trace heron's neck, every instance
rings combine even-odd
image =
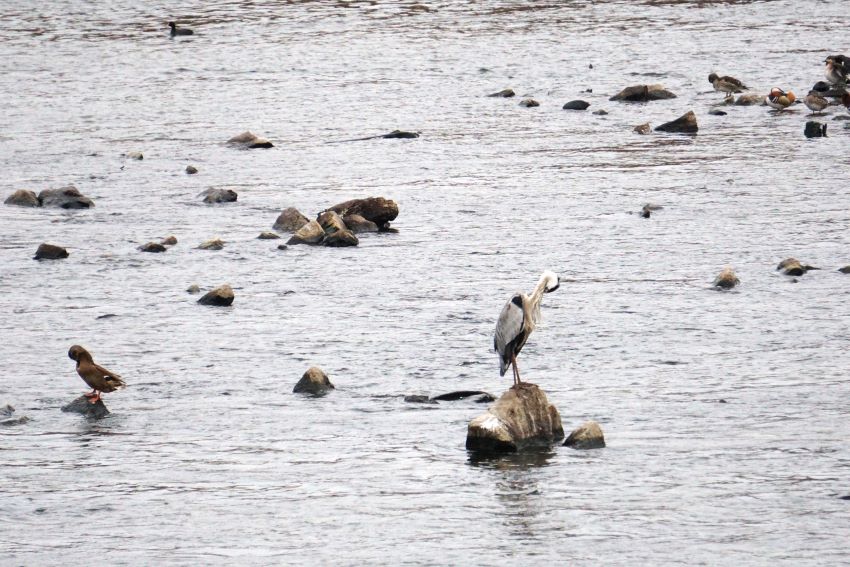
[[[541,278],[536,287],[529,298],[530,302],[532,321],[535,326],[541,319],[540,305],[545,289],[545,279]]]

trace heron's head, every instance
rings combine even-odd
[[[543,284],[543,289],[544,293],[549,293],[559,288],[560,282],[558,275],[553,272],[549,271],[545,271],[541,276],[541,281]]]

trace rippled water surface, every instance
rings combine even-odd
[[[836,565],[850,561],[850,485],[847,357],[850,277],[835,270],[850,263],[849,133],[830,108],[828,139],[804,139],[805,107],[776,115],[763,106],[727,108],[726,117],[707,114],[722,98],[705,79],[711,71],[738,76],[760,93],[778,85],[802,95],[822,76],[824,56],[848,51],[844,2],[274,2],[0,3],[0,194],[75,185],[97,203],[90,211],[0,208],[0,404],[11,403],[30,422],[0,429],[0,564],[305,564]],[[481,388],[499,395],[507,386],[491,348],[495,317],[512,292],[531,289],[544,268],[569,280],[544,300],[544,321],[520,356],[522,375],[544,388],[569,430],[588,418],[601,422],[609,447],[585,453],[557,446],[549,452],[479,462],[464,450],[466,424],[485,408],[470,400],[428,405],[405,404],[402,396]],[[340,201],[374,194],[399,202],[398,234],[364,235],[358,248],[277,248],[278,242],[255,239],[289,205],[310,215]],[[89,347],[98,362],[124,375],[131,387],[105,397],[113,415],[96,423],[58,409],[85,390],[65,352],[75,342]],[[701,128],[696,137],[634,134],[634,125],[671,119],[694,109]],[[310,364],[324,368],[338,389],[322,399],[299,398],[291,388]],[[625,85],[658,82],[680,95],[645,105],[608,102]],[[230,282],[237,296],[232,308],[202,308],[184,290],[194,282],[205,288]],[[222,143],[247,128],[274,141],[273,150],[238,151]],[[712,291],[709,283],[725,264],[734,266],[743,284],[730,293]],[[788,255],[823,269],[794,280],[773,270]],[[237,190],[237,203],[206,207],[197,194],[214,186]],[[34,262],[31,255],[44,240],[70,249],[64,262]],[[421,132],[419,139],[329,143],[398,129]],[[180,242],[165,254],[143,254],[136,247],[172,233]],[[169,39],[167,20],[196,29],[192,38]],[[196,244],[217,236],[227,243],[221,252],[197,250]],[[647,201],[665,206],[648,220],[634,214]],[[576,97],[592,103],[587,113],[560,110]],[[484,96],[508,86],[518,93],[512,100]],[[539,100],[540,108],[518,107],[524,96]],[[130,150],[144,152],[143,162],[122,158]]]

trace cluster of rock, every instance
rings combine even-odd
[[[46,207],[68,209],[86,209],[94,206],[94,202],[80,193],[76,187],[69,185],[69,186],[57,189],[50,189],[42,190],[37,196],[34,191],[28,190],[18,190],[5,199],[4,204],[16,206],[29,207]]]
[[[321,212],[315,220],[310,220],[296,209],[291,207],[282,211],[273,225],[274,230],[294,233],[286,244],[309,244],[335,247],[354,246],[360,244],[356,234],[370,232],[388,232],[393,231],[389,224],[398,216],[398,205],[393,201],[379,196],[343,202]]]
[[[177,245],[177,238],[172,235],[167,237],[163,238],[161,242],[155,242],[151,241],[144,244],[139,247],[139,250],[143,252],[156,253],[161,253],[166,251],[169,246]]]

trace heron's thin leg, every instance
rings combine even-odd
[[[517,384],[521,383],[520,375],[519,372],[516,359],[516,355],[512,354],[511,358],[515,376],[515,384]]]

